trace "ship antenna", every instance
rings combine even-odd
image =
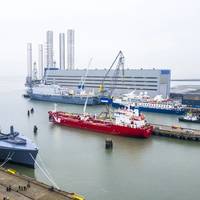
[[[54,112],[58,111],[57,110],[57,104],[55,102],[54,107]]]

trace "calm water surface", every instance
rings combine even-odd
[[[128,199],[143,200],[167,200],[171,199],[176,200],[194,200],[199,199],[200,177],[199,169],[200,163],[200,143],[196,142],[178,140],[167,138],[154,137],[147,139],[126,138],[101,134],[97,134],[65,127],[56,126],[49,123],[47,112],[53,108],[54,104],[45,102],[31,101],[22,97],[23,89],[23,79],[15,78],[1,78],[0,83],[0,124],[1,128],[4,132],[8,132],[10,125],[14,125],[15,129],[19,131],[33,140],[37,143],[42,161],[37,157],[39,164],[45,166],[58,186],[62,189],[84,195],[89,200],[101,200],[105,199],[116,200]],[[168,124],[178,124],[177,116],[165,115],[150,113],[145,113],[150,122]],[[34,170],[24,167],[16,165],[7,165],[7,167],[13,167],[19,172],[34,177],[39,180],[50,184],[38,167]],[[73,112],[82,112],[82,106],[66,105],[59,104],[57,109]],[[114,147],[112,151],[105,151],[104,146],[105,138],[111,137],[114,143]],[[88,107],[88,112],[99,112],[103,109],[101,105],[96,107]],[[27,110],[34,106],[35,113],[28,118]],[[37,125],[40,128],[36,137],[33,133],[33,125]],[[187,126],[193,128],[200,128],[200,125],[184,124],[180,126]]]

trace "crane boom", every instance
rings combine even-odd
[[[104,77],[101,85],[100,86],[100,92],[105,92],[104,87],[106,78],[113,67],[116,63],[117,62],[116,69],[114,71],[112,78],[112,85],[108,94],[108,96],[111,96],[116,86],[116,83],[119,77],[120,69],[122,69],[122,76],[124,79],[124,56],[122,52],[123,51],[119,51],[118,55],[116,57],[110,67],[106,73]],[[118,62],[116,61],[118,60]]]

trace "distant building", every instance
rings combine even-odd
[[[70,70],[74,69],[74,30],[72,29],[68,29],[67,32],[67,60],[68,66],[67,64],[67,69]]]
[[[163,97],[168,97],[170,94],[170,88],[171,70],[145,69],[125,69],[124,79],[121,74],[115,84],[115,89],[113,93],[114,95],[127,93],[133,91],[137,93],[143,92],[147,92],[147,94],[153,97],[157,95],[163,95]],[[63,70],[47,69],[46,71],[45,80],[48,85],[54,83],[70,88],[77,89],[81,79],[85,79],[84,85],[86,89],[90,89],[99,90],[101,84],[108,69],[92,69],[88,70],[88,74],[85,78],[86,73],[86,69],[74,70]],[[115,71],[111,70],[106,78],[104,82],[104,89],[110,90],[113,86],[113,75]]]
[[[200,86],[198,85],[182,85],[175,87],[171,89],[170,96],[172,98],[181,100],[183,104],[185,104],[189,106],[200,108]]]
[[[40,44],[38,46],[38,78],[40,81],[43,77],[43,72],[44,74],[43,70],[44,72],[43,59],[43,46],[44,45]]]
[[[65,67],[65,34],[64,33],[60,33],[59,36],[59,59],[60,69],[63,69],[64,71]]]
[[[47,65],[44,67],[51,68],[53,67],[53,31],[47,31],[46,34],[46,61],[45,65]]]

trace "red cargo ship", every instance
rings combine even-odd
[[[85,114],[75,114],[57,111],[50,111],[48,112],[49,116],[49,121],[60,125],[67,126],[75,128],[84,129],[91,131],[96,132],[121,136],[147,138],[151,136],[153,129],[152,125],[147,124],[144,115],[139,114],[135,114],[133,111],[129,110],[119,110],[115,112],[112,118],[108,119],[102,119],[102,118],[91,115]]]

